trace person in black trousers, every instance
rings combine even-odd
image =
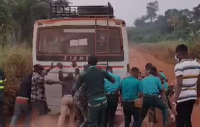
[[[120,86],[121,81],[121,77],[115,74],[113,74],[112,67],[108,66],[107,68],[106,66],[106,71],[112,76],[115,78],[115,83],[111,83],[111,82],[105,79],[105,87],[104,87],[107,99],[108,107],[107,105],[105,116],[105,127],[107,127],[107,124],[109,124],[109,127],[113,127],[114,125],[115,113],[118,105],[119,99],[119,95],[118,93]]]
[[[84,92],[86,92],[88,95],[88,118],[89,122],[88,127],[104,127],[105,125],[105,121],[104,116],[105,118],[105,112],[107,105],[107,100],[104,89],[104,80],[105,78],[109,80],[110,82],[115,83],[115,79],[105,71],[102,70],[96,67],[96,66],[98,62],[97,56],[93,55],[90,55],[88,58],[88,65],[90,66],[84,75],[80,75],[77,82],[76,83],[74,89],[74,91],[77,91],[83,83],[85,83],[84,84],[86,88]]]
[[[143,97],[143,93],[141,81],[138,79],[139,75],[139,69],[135,67],[134,66],[131,70],[131,76],[122,80],[121,85],[121,87],[122,96],[123,104],[122,102],[124,114],[125,120],[125,127],[130,127],[131,119],[132,115],[134,118],[134,120],[133,127],[140,127],[140,114],[141,98]]]

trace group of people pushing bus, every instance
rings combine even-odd
[[[20,87],[19,93],[16,99],[15,109],[13,117],[11,121],[11,127],[15,127],[19,116],[24,112],[26,116],[26,125],[29,126],[30,120],[31,109],[34,108],[39,112],[39,116],[45,116],[48,112],[44,84],[61,84],[63,88],[63,97],[61,101],[61,110],[57,126],[60,127],[64,126],[64,122],[67,115],[69,116],[69,126],[74,126],[76,120],[79,127],[106,127],[109,123],[109,127],[113,127],[115,122],[115,115],[118,104],[120,102],[123,108],[125,127],[129,127],[131,122],[132,116],[134,117],[133,127],[141,127],[144,119],[150,108],[150,118],[154,118],[155,114],[155,108],[162,110],[163,120],[163,127],[169,127],[169,115],[174,121],[176,116],[177,127],[193,127],[188,124],[191,118],[188,118],[187,125],[182,121],[182,126],[180,123],[180,119],[182,120],[186,118],[186,116],[179,116],[180,112],[176,107],[183,103],[175,103],[177,100],[171,104],[168,97],[169,93],[169,87],[167,83],[167,79],[163,72],[158,72],[155,66],[148,62],[145,67],[146,72],[145,76],[141,76],[140,70],[136,67],[132,67],[129,72],[131,76],[122,79],[117,75],[113,73],[112,67],[107,66],[105,70],[97,68],[98,58],[94,55],[90,55],[88,58],[88,64],[84,66],[84,68],[81,73],[77,67],[76,62],[72,61],[72,67],[76,68],[76,73],[75,77],[70,73],[65,77],[62,72],[63,66],[61,63],[56,64],[60,70],[59,73],[59,82],[45,79],[44,77],[53,66],[50,69],[46,70],[40,65],[35,65],[33,73],[27,76],[21,84]],[[181,45],[175,49],[178,55],[179,62],[186,57],[188,50],[185,45]],[[155,122],[155,119],[150,119],[150,122]],[[194,64],[200,66],[193,61]],[[180,92],[175,95],[180,95]],[[37,127],[41,126],[39,123]]]

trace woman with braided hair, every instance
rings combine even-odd
[[[77,91],[74,91],[74,97],[73,95],[75,105],[75,109],[76,115],[78,122],[78,127],[87,127],[88,123],[88,98],[86,93],[84,92],[85,86],[83,83]],[[83,65],[84,69],[80,74],[81,75],[83,75],[88,68],[88,65],[84,65],[84,67]],[[78,82],[79,75],[77,75],[75,79],[75,84],[77,80]]]

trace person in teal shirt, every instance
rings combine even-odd
[[[161,70],[159,73],[163,81],[164,85],[165,91],[168,91],[169,90],[168,81],[165,75]]]
[[[172,108],[169,97],[170,93],[168,82],[168,81],[165,75],[161,70],[159,73],[161,77],[161,79],[163,82],[165,93],[167,101],[166,99],[166,101],[169,108],[172,109]]]
[[[107,127],[107,124],[109,124],[109,127],[113,127],[114,125],[114,121],[115,115],[119,100],[119,96],[118,92],[120,87],[121,79],[121,77],[120,76],[113,73],[112,68],[113,67],[108,66],[107,65],[106,70],[113,78],[114,76],[115,82],[116,83],[112,83],[106,79],[105,78],[105,82],[104,87],[107,99],[107,103],[108,105],[106,109],[105,118],[105,127]]]
[[[121,85],[122,99],[123,101],[122,106],[123,104],[123,108],[125,119],[125,127],[129,127],[131,122],[131,116],[135,117],[134,118],[134,122],[133,127],[139,127],[140,125],[140,109],[134,105],[134,101],[139,98],[142,97],[143,93],[142,92],[143,90],[141,82],[138,78],[139,76],[139,69],[135,67],[134,66],[131,70],[131,76],[127,78],[122,80]]]
[[[158,74],[156,67],[151,67],[150,71],[149,72],[149,76],[148,76],[142,80],[143,90],[144,96],[143,101],[143,105],[141,111],[141,124],[146,116],[148,111],[150,107],[154,107],[158,108],[162,111],[163,117],[163,121],[164,127],[167,127],[168,125],[168,112],[167,107],[163,101],[163,100],[159,98],[160,93],[162,96],[164,93],[162,84],[160,78],[157,76]],[[141,125],[139,126],[141,127]]]

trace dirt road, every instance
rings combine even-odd
[[[174,75],[173,68],[174,70],[174,65],[170,65],[165,63],[165,62],[157,60],[157,59],[150,55],[150,53],[148,54],[138,50],[137,47],[129,46],[130,47],[129,51],[131,52],[129,53],[130,59],[130,66],[133,67],[133,66],[137,67],[142,71],[144,71],[144,68],[145,64],[150,62],[151,63],[156,66],[159,70],[162,70],[166,75],[170,83],[173,79],[174,81]],[[44,127],[55,127],[57,122],[57,116],[47,116],[47,117],[43,119],[44,125]],[[197,107],[196,106],[193,112],[193,116],[192,119],[193,123],[193,127],[200,127],[200,119],[199,121],[200,113],[199,115],[200,110],[200,106]],[[117,126],[123,127],[123,117],[122,113],[119,112],[116,119],[116,127],[119,127]],[[162,116],[160,112],[158,111],[157,115],[158,119],[158,122],[155,127],[162,127]],[[144,122],[143,127],[147,127]]]
[[[131,67],[135,66],[142,70],[144,70],[144,68],[145,64],[150,62],[151,63],[159,69],[157,70],[162,70],[166,75],[169,81],[170,82],[174,80],[174,65],[166,64],[165,62],[157,60],[157,59],[150,55],[151,54],[149,51],[149,54],[143,52],[138,50],[137,47],[130,46],[131,48],[129,49],[130,61],[130,65]],[[195,106],[194,111],[193,109],[193,114],[192,119],[193,127],[200,127],[200,119],[199,121],[200,113],[199,115],[200,109],[200,104],[199,106]],[[158,122],[155,127],[162,127],[162,117],[161,112],[158,111]],[[146,126],[144,125],[144,127],[148,127]]]

